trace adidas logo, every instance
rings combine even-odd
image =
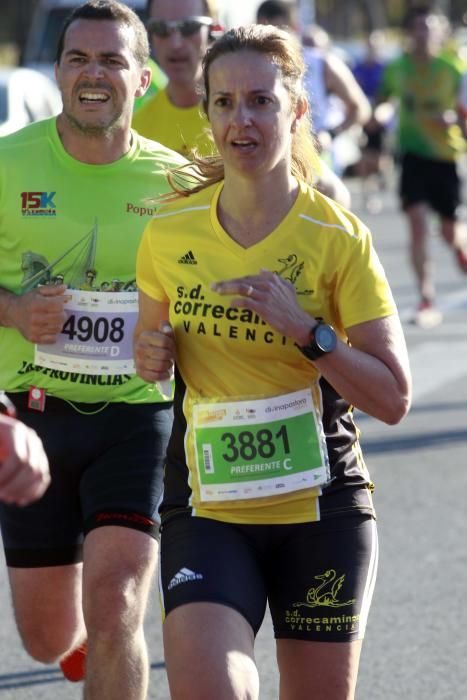
[[[192,251],[190,250],[187,254],[183,255],[178,261],[179,264],[187,264],[194,265],[198,264],[198,263]]]
[[[203,575],[192,571],[184,567],[172,578],[168,586],[169,591],[176,586],[189,581],[199,580],[203,579]]]

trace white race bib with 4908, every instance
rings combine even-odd
[[[65,309],[67,318],[56,343],[49,345],[35,345],[35,363],[40,366],[63,371],[99,375],[130,374],[135,373],[132,344],[133,333],[138,315],[138,296],[136,291],[128,292],[104,292],[77,290],[67,290]]]

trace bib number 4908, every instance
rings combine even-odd
[[[67,335],[72,342],[75,337],[82,342],[86,342],[92,339],[98,343],[103,343],[109,340],[114,343],[120,343],[124,336],[124,319],[120,317],[115,317],[110,320],[105,317],[99,317],[94,320],[90,317],[83,315],[76,317],[73,313],[68,318],[63,327],[61,333]]]

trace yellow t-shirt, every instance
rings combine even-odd
[[[320,376],[314,365],[296,348],[292,340],[284,337],[250,310],[229,308],[229,297],[222,297],[211,289],[212,282],[260,272],[265,267],[294,283],[300,305],[311,315],[332,324],[341,338],[345,340],[347,327],[396,313],[396,307],[383,269],[373,247],[369,231],[357,218],[328,198],[303,184],[292,208],[276,229],[262,241],[247,249],[240,246],[222,228],[216,213],[222,183],[169,205],[158,212],[146,227],[137,257],[137,285],[145,293],[158,301],[170,301],[170,320],[175,332],[177,351],[177,371],[174,430],[168,452],[163,510],[183,507],[192,508],[192,514],[231,522],[252,523],[292,523],[318,520],[324,511],[347,512],[354,508],[372,513],[368,492],[369,476],[362,458],[351,409]],[[323,424],[332,481],[325,488],[304,488],[279,495],[237,500],[207,501],[201,498],[193,425],[193,404],[220,399],[254,399],[288,394],[303,389],[310,391]],[[356,491],[349,487],[360,487],[361,496],[340,497],[337,493]]]
[[[166,89],[162,89],[154,97],[149,100],[134,114],[132,124],[133,128],[146,138],[156,141],[173,150],[189,158],[194,148],[201,156],[211,155],[216,150],[213,142],[209,136],[209,123],[200,105],[187,108],[177,108],[169,100]]]

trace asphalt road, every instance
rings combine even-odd
[[[371,214],[361,208],[356,183],[350,183],[354,194],[354,208],[371,228],[376,246],[388,274],[405,327],[414,378],[414,403],[410,414],[401,425],[388,427],[364,415],[358,416],[367,462],[376,485],[375,500],[379,518],[380,568],[362,656],[357,695],[358,700],[458,700],[467,699],[467,607],[464,602],[467,576],[466,500],[467,488],[467,278],[457,271],[450,253],[434,233],[430,242],[434,260],[439,301],[444,313],[444,324],[430,330],[421,330],[410,323],[411,312],[416,300],[413,280],[407,261],[405,224],[392,193],[385,194],[381,213]],[[22,650],[13,621],[4,564],[0,561],[0,700],[76,700],[81,697],[81,686],[66,683],[56,666],[44,667],[32,661]],[[151,663],[149,700],[169,700],[164,670],[157,597],[154,590],[146,625]],[[270,624],[267,618],[257,640],[256,650],[261,679],[261,699],[277,699],[277,676]]]

